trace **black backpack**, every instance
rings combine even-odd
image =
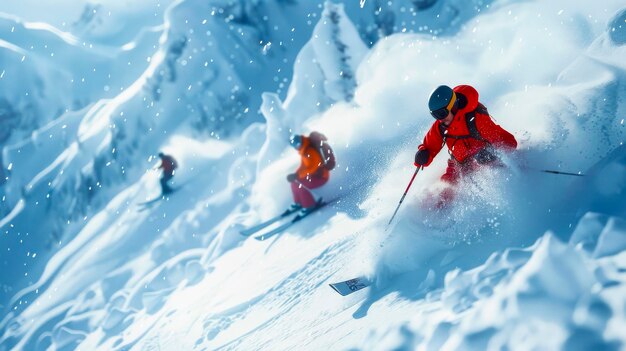
[[[489,116],[488,110],[482,103],[478,103],[476,109],[465,114],[465,118],[466,124],[469,134],[465,135],[454,135],[446,133],[446,129],[441,123],[439,126],[439,130],[444,141],[444,144],[447,138],[460,139],[466,139],[471,138],[483,141],[489,143],[488,141],[483,138],[477,128],[475,119],[476,117],[476,113],[484,114]]]
[[[485,142],[489,146],[476,153],[473,157],[479,164],[486,164],[497,160],[498,158],[494,153],[491,147],[491,143],[482,137],[476,125],[476,113],[484,114],[490,117],[487,109],[480,101],[475,109],[465,114],[465,118],[466,124],[469,134],[465,135],[452,135],[447,133],[445,128],[441,123],[439,126],[439,130],[443,139],[443,143],[445,144],[447,138],[452,138],[458,140],[471,138]],[[449,149],[448,152],[453,159],[454,157]]]
[[[323,167],[330,171],[335,168],[336,164],[334,153],[327,140],[326,136],[321,133],[315,131],[310,133],[309,138],[311,145],[315,147],[318,151],[324,163]]]

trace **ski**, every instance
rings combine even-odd
[[[289,209],[287,210],[281,214],[270,219],[255,226],[240,231],[240,234],[244,236],[249,236],[261,230],[282,219],[298,211],[300,209]]]
[[[143,202],[137,204],[137,206],[141,209],[147,208],[154,204],[163,199],[163,196],[159,196],[159,197]]]
[[[334,202],[337,200],[335,199],[327,202],[323,202],[305,214],[300,214],[295,217],[290,221],[268,232],[254,237],[257,240],[262,241],[282,232],[296,223],[329,204]]]
[[[306,215],[299,215],[295,217],[290,221],[268,232],[254,237],[257,240],[262,241],[267,239],[285,230],[299,221],[303,218],[307,216],[308,214]]]
[[[359,277],[340,282],[334,283],[329,284],[331,288],[332,288],[338,293],[342,296],[346,296],[360,290],[365,288],[371,285],[371,281],[365,277]]]
[[[178,186],[180,187],[174,188],[169,192],[165,194],[161,194],[161,195],[153,199],[143,202],[138,203],[137,206],[139,211],[142,211],[147,209],[150,208],[161,200],[163,200],[167,199],[175,192],[179,190],[182,186]]]

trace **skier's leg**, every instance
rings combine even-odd
[[[308,189],[315,189],[320,187],[324,185],[328,180],[328,179],[320,177],[318,178],[311,178],[307,180],[307,181],[303,183]]]
[[[447,167],[445,173],[441,176],[441,180],[452,185],[456,184],[458,182],[460,175],[460,164],[456,161],[454,159],[450,159],[449,158]]]
[[[441,209],[445,208],[451,204],[454,199],[456,195],[455,188],[459,180],[461,171],[460,168],[460,164],[456,161],[452,159],[449,159],[447,168],[445,173],[441,176],[441,180],[448,184],[448,185],[439,195],[435,205],[436,208]]]
[[[310,191],[301,184],[297,183],[295,183],[298,188],[299,192],[300,205],[304,208],[309,208],[315,206],[316,202],[316,201]]]
[[[167,186],[166,181],[164,176],[163,175],[160,179],[161,192],[162,194],[166,193],[167,190],[166,189]]]
[[[160,180],[160,182],[162,190],[162,194],[167,194],[172,192],[172,190],[170,186],[169,187],[168,182],[172,177],[172,175],[163,174]]]
[[[301,203],[304,208],[314,207],[317,203],[317,201],[314,197],[310,190],[311,189],[315,189],[321,187],[329,180],[321,177],[309,177],[299,182],[300,187],[302,191],[301,194]]]
[[[298,182],[294,181],[295,182],[291,182],[291,188],[293,196],[294,202],[294,203],[299,205],[302,206],[301,196],[302,190],[302,188]]]

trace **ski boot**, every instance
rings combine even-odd
[[[299,210],[298,216],[303,217],[307,215],[320,207],[324,204],[323,199],[324,198],[320,197],[313,206],[307,208],[303,208]]]
[[[295,212],[302,209],[302,207],[300,204],[294,203],[290,205],[290,207],[281,215],[285,216],[287,215]]]

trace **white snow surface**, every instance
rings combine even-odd
[[[43,9],[28,11],[28,1],[1,6],[0,29],[0,96],[21,119],[3,142],[3,217],[0,221],[0,350],[580,350],[620,350],[626,348],[626,131],[626,47],[623,41],[624,1],[441,1],[419,12],[408,11],[414,2],[395,2],[376,13],[398,15],[393,35],[384,36],[369,49],[370,15],[382,2],[345,2],[184,0],[174,2],[145,0],[145,10],[124,8],[122,2],[67,2],[66,7],[79,14],[84,6],[111,9],[112,17],[64,31],[25,24],[39,21],[56,28],[69,19]],[[445,168],[445,150],[416,179],[391,228],[386,225],[413,172],[413,154],[433,121],[426,108],[429,92],[439,84],[472,84],[496,121],[518,138],[518,151],[501,155],[506,167],[482,170],[462,183],[464,191],[449,210],[431,209],[432,198],[444,185],[437,180]],[[289,134],[323,131],[333,147],[338,163],[329,183],[315,193],[336,202],[265,242],[242,236],[238,232],[282,212],[292,200],[286,177],[297,166],[298,156],[288,145]],[[159,149],[173,155],[180,165],[172,184],[181,188],[167,198],[147,207],[140,204],[159,195],[158,173],[149,170]],[[346,297],[338,296],[327,284],[359,276],[369,277],[374,285]],[[71,82],[92,68],[98,73],[82,86]],[[542,173],[546,169],[585,174],[581,177]],[[51,46],[65,59],[48,58]],[[36,101],[21,95],[39,90]],[[126,59],[144,63],[124,65]]]

